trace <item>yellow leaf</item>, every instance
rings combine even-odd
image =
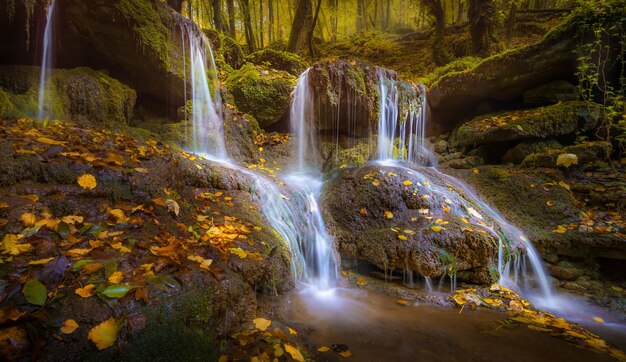
[[[109,210],[109,214],[113,216],[116,220],[118,222],[124,222],[126,219],[126,217],[121,209],[111,209],[113,210]]]
[[[62,145],[66,143],[62,141],[59,141],[43,137],[40,137],[36,139],[36,141],[47,144],[54,145]]]
[[[32,245],[28,243],[24,244],[19,244],[18,242],[23,236],[20,234],[6,234],[3,239],[2,244],[3,254],[18,255],[22,253],[32,251]]]
[[[478,174],[479,173],[479,169],[477,168],[473,168],[473,172],[474,174]]]
[[[408,186],[412,185],[413,183],[409,180],[405,180],[404,182],[403,180],[403,185]]]
[[[399,240],[403,240],[404,241],[409,239],[404,235],[400,234],[397,236]]]
[[[566,232],[567,230],[566,226],[562,225],[560,225],[556,228],[558,229],[552,230],[553,232],[562,234]]]
[[[431,230],[435,232],[440,232],[442,229],[442,227],[437,225],[433,225],[432,227],[431,225]]]
[[[248,256],[246,252],[242,249],[238,247],[239,248],[230,248],[229,251],[233,254],[237,255],[239,258],[244,259]]]
[[[390,211],[384,211],[384,217],[387,219],[392,219],[394,216],[392,212]]]
[[[372,185],[377,186],[381,185],[380,184],[380,181],[378,179],[374,179],[372,182]]]
[[[44,265],[55,259],[52,257],[49,258],[41,259],[33,261],[28,262],[28,265]]]
[[[577,165],[578,163],[578,159],[577,155],[573,154],[568,154],[565,153],[558,155],[556,163],[557,167],[561,165],[567,168],[571,166],[572,165]]]
[[[302,355],[299,350],[295,347],[289,344],[285,344],[284,347],[285,351],[290,354],[293,359],[300,362],[304,362],[304,359]]]
[[[5,202],[0,202],[0,209],[8,208],[9,206],[9,204]]]
[[[72,249],[67,251],[66,254],[72,257],[78,257],[83,256],[90,252],[93,249],[85,248],[75,248],[77,249]]]
[[[95,188],[97,184],[96,180],[94,176],[90,174],[84,174],[77,179],[78,184],[84,189],[86,189],[90,190]]]
[[[70,216],[66,216],[62,218],[63,219],[61,220],[67,224],[75,225],[73,224],[80,224],[84,221],[84,217],[82,216],[77,216],[74,215]]]
[[[97,326],[91,329],[88,335],[89,340],[95,343],[96,347],[100,350],[102,350],[112,346],[115,342],[117,338],[117,334],[120,328],[114,318],[112,317],[107,320],[101,323]]]
[[[317,349],[318,351],[323,353],[326,352],[330,351],[330,348],[326,346],[322,346]]]
[[[347,358],[352,357],[353,355],[352,351],[350,350],[346,350],[344,351],[343,351],[339,353],[342,357]]]
[[[364,286],[368,285],[367,279],[366,281],[363,277],[360,277],[360,275],[357,279],[357,285],[360,286]]]
[[[464,294],[456,294],[452,297],[456,304],[457,303],[459,305],[463,305],[467,303],[467,299],[465,298]]]
[[[408,301],[403,299],[399,299],[395,302],[398,304],[403,305],[408,305]]]
[[[360,209],[359,212],[362,215],[367,215],[368,213],[367,209],[364,207]]]
[[[25,213],[20,216],[20,220],[22,221],[24,226],[29,227],[33,226],[35,225],[37,221],[37,217],[34,214],[30,213]]]
[[[111,283],[116,284],[120,283],[123,279],[123,274],[121,271],[117,271],[113,273],[108,277],[108,281]]]
[[[253,320],[253,322],[256,328],[262,331],[264,331],[273,323],[271,322],[273,321],[262,318],[257,318]]]
[[[95,291],[93,290],[95,286],[94,284],[89,284],[82,288],[77,288],[74,293],[84,298],[88,298],[94,295],[95,293]]]
[[[604,320],[600,317],[594,317],[593,320],[599,323],[604,323]]]
[[[294,335],[298,335],[297,331],[293,329],[288,327],[288,330],[290,334],[296,336]]]
[[[72,334],[79,326],[77,322],[72,319],[69,319],[64,321],[60,329],[60,331],[64,334]]]

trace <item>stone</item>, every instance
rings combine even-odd
[[[530,154],[547,150],[561,148],[562,146],[557,140],[553,139],[548,139],[544,140],[528,141],[523,141],[519,143],[512,148],[508,150],[502,158],[502,162],[507,163],[520,164]]]
[[[599,161],[606,160],[610,155],[612,151],[612,147],[609,142],[601,141],[595,141],[591,142],[587,142],[558,149],[551,149],[541,152],[533,153],[525,157],[521,165],[523,167],[556,167],[557,159],[560,154],[573,154],[577,156],[578,162],[575,166],[582,166]]]
[[[484,144],[500,142],[550,138],[574,133],[578,131],[583,132],[593,129],[599,122],[601,115],[601,106],[597,104],[589,104],[585,102],[567,102],[549,106],[528,110],[505,112],[477,117],[459,126],[452,134],[450,141],[450,145],[455,148],[474,147]]]
[[[258,51],[251,54],[246,57],[246,61],[250,62],[256,65],[268,67],[273,69],[285,71],[295,76],[298,76],[308,68],[308,64],[299,56],[297,54],[271,49],[264,49],[259,51]]]
[[[557,80],[523,92],[523,102],[525,106],[530,107],[543,106],[553,104],[560,102],[576,101],[580,100],[580,92],[577,87],[566,81],[562,80]]]

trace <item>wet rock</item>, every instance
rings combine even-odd
[[[571,262],[565,261],[561,261],[554,265],[549,265],[548,270],[550,274],[560,280],[564,280],[571,281],[575,280],[583,274],[583,270],[581,270],[579,266]]]
[[[46,117],[50,119],[71,119],[83,125],[97,126],[107,128],[128,124],[132,118],[136,99],[136,92],[117,80],[112,78],[105,73],[86,68],[75,68],[73,69],[53,69],[46,84],[47,95],[44,109]],[[36,117],[38,112],[38,104],[40,68],[27,66],[0,66],[0,86],[6,89],[10,93],[4,93],[14,106],[12,111],[16,117]]]
[[[609,142],[599,141],[587,142],[558,149],[554,149],[528,155],[522,162],[522,167],[556,167],[556,164],[559,154],[573,154],[577,156],[578,161],[577,165],[581,166],[598,161],[607,160],[613,148]]]
[[[562,80],[557,80],[526,91],[523,94],[523,101],[525,106],[533,107],[554,104],[561,102],[576,101],[580,100],[580,93],[577,87],[566,81]]]
[[[240,69],[230,74],[225,80],[225,84],[232,95],[234,102],[240,110],[253,116],[257,121],[261,127],[265,128],[270,126],[279,121],[281,117],[288,110],[290,102],[290,95],[296,83],[296,78],[288,73],[251,65],[247,64]]]
[[[256,65],[268,67],[273,69],[285,71],[295,76],[298,76],[307,69],[308,65],[303,59],[296,54],[280,51],[268,48],[258,51],[247,56],[246,60]]]
[[[539,139],[555,137],[570,134],[579,131],[583,132],[591,130],[598,124],[601,114],[601,109],[600,105],[583,102],[568,102],[536,109],[494,114],[478,117],[463,124],[454,131],[450,139],[450,145],[457,148],[468,147],[475,147],[482,144],[529,139]]]
[[[398,167],[367,166],[342,170],[326,185],[322,197],[323,209],[326,213],[327,225],[336,236],[339,252],[345,257],[350,257],[365,261],[385,270],[391,269],[412,270],[423,276],[438,277],[447,273],[456,273],[474,283],[486,283],[490,281],[488,268],[497,264],[497,243],[491,234],[478,232],[476,226],[466,224],[457,212],[469,206],[469,202],[463,205],[447,190],[445,177],[433,169],[421,168],[413,170]],[[413,183],[405,186],[408,179]]]
[[[548,140],[528,141],[522,141],[512,148],[508,150],[502,158],[502,162],[507,163],[520,164],[528,155],[542,151],[559,148],[563,146],[555,139],[546,139]]]

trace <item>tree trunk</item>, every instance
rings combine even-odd
[[[274,33],[273,29],[274,25],[274,17],[273,0],[268,0],[268,44],[272,43],[274,39]]]
[[[449,58],[445,48],[444,42],[445,22],[445,14],[442,2],[441,0],[422,0],[424,5],[433,16],[435,20],[435,29],[433,39],[433,59],[437,65],[444,65],[448,62]]]
[[[367,31],[367,16],[365,0],[357,0],[357,9],[356,28],[357,32]]]
[[[308,35],[312,28],[313,17],[311,0],[299,0],[296,10],[293,23],[290,34],[287,51],[297,53],[306,45]]]
[[[221,2],[220,0],[212,0],[211,3],[212,3],[213,17],[214,25],[216,30],[222,32],[225,30],[225,27],[222,15]]]
[[[496,26],[495,22],[496,10],[493,0],[469,0],[468,15],[470,26],[470,32],[472,40],[472,45],[474,54],[483,57],[490,55],[491,44],[495,41],[495,30]]]
[[[235,13],[234,0],[228,0],[227,3],[228,14],[229,24],[229,32],[230,36],[234,39],[236,38],[236,32]]]
[[[259,44],[260,48],[264,48],[264,39],[263,20],[263,0],[259,0]]]
[[[167,0],[167,3],[171,8],[180,13],[182,10],[183,0]]]
[[[243,15],[243,20],[246,40],[248,47],[249,54],[250,53],[254,52],[256,48],[256,44],[253,31],[251,15],[250,11],[249,0],[239,0],[240,8]]]
[[[459,0],[458,10],[457,17],[457,21],[456,19],[457,24],[461,24],[463,20],[464,5],[464,1],[463,0]]]
[[[318,19],[321,6],[322,0],[318,0],[316,8],[315,13],[309,33],[307,37],[309,50],[311,57],[315,57],[315,54],[313,46],[313,37],[316,24]]]
[[[330,40],[333,41],[333,42],[337,40],[338,22],[338,0],[330,0],[331,5],[330,6],[330,15],[331,29]]]

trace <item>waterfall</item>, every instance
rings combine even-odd
[[[45,87],[48,74],[52,64],[51,59],[53,35],[53,17],[55,5],[55,0],[50,0],[46,8],[46,22],[43,41],[42,56],[39,85],[38,100],[38,109],[37,120],[43,120],[44,116],[48,116],[45,110],[46,103],[45,92]]]
[[[210,43],[204,34],[195,29],[195,27],[181,25],[181,29],[186,27],[187,43],[183,42],[184,49],[189,51],[189,56],[185,55],[185,61],[189,60],[189,70],[191,89],[192,110],[191,114],[192,122],[192,133],[190,150],[207,158],[221,160],[227,159],[228,155],[225,147],[223,124],[221,114],[221,100],[217,75],[217,71]],[[185,96],[186,98],[187,68],[185,63]],[[214,96],[211,93],[211,84],[213,89]]]
[[[378,79],[379,99],[378,144],[378,161],[397,160],[420,164],[429,164],[433,158],[427,150],[424,143],[426,118],[426,91],[424,86],[420,84],[411,84],[398,81],[389,71],[383,68],[377,67],[376,70]]]
[[[296,170],[301,173],[306,172],[311,167],[307,167],[307,159],[312,155],[316,154],[317,139],[316,134],[315,121],[314,94],[309,83],[309,68],[299,76],[293,97],[290,109],[290,129],[292,133],[297,136],[297,142],[295,145],[297,159]]]

